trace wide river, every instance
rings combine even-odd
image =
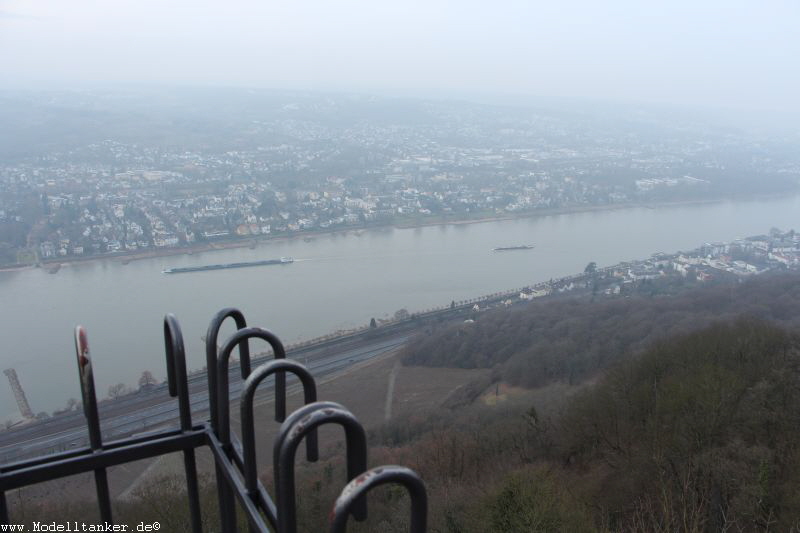
[[[652,208],[638,208],[409,229],[379,229],[263,243],[253,247],[132,261],[104,260],[66,266],[53,275],[42,269],[0,272],[0,369],[15,368],[34,412],[62,407],[69,397],[80,398],[72,335],[76,323],[87,327],[93,357],[98,394],[104,396],[109,386],[120,381],[134,387],[144,368],[160,379],[165,377],[161,319],[166,312],[176,313],[184,330],[189,368],[204,367],[202,336],[213,313],[226,305],[242,308],[249,323],[273,330],[286,344],[365,324],[372,318],[388,317],[401,307],[413,311],[579,272],[592,260],[601,266],[647,257],[653,253],[693,249],[709,241],[723,241],[766,232],[772,227],[800,230],[800,196],[777,199]],[[161,274],[164,268],[275,258],[293,256],[294,264],[171,275]],[[12,391],[0,376],[0,422],[18,413]],[[493,254],[494,247],[534,243],[533,249]],[[233,330],[229,325],[221,339]]]

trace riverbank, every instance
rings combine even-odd
[[[354,330],[405,313],[417,313],[475,297],[533,285],[583,270],[592,261],[600,267],[648,257],[655,251],[670,253],[692,250],[706,242],[729,242],[741,237],[766,233],[772,225],[786,230],[800,226],[800,195],[776,200],[655,209],[640,208],[512,221],[490,222],[400,231],[386,229],[347,235],[264,245],[254,249],[227,250],[196,257],[155,258],[124,266],[121,261],[87,263],[50,275],[43,269],[0,274],[0,299],[11,304],[0,307],[0,318],[8,345],[3,358],[4,368],[15,368],[35,412],[63,407],[63,399],[76,394],[58,381],[58,376],[74,371],[74,347],[69,343],[76,323],[86,326],[98,364],[97,385],[99,392],[119,383],[136,384],[143,370],[163,368],[163,313],[175,313],[184,328],[188,368],[201,368],[205,363],[202,335],[206,332],[210,317],[221,308],[234,306],[243,311],[250,324],[269,328],[288,345],[323,336],[338,330]],[[289,267],[226,270],[182,276],[163,276],[163,268],[259,259],[282,255],[304,259]],[[529,252],[497,254],[491,248],[517,242],[537,245]],[[7,386],[0,404],[9,413],[17,409]]]
[[[731,201],[750,200],[754,201],[775,199],[786,197],[781,194],[766,194],[743,198],[735,196],[715,199],[702,199],[666,202],[646,202],[600,205],[580,205],[516,213],[503,214],[477,213],[474,217],[454,216],[418,217],[396,220],[387,224],[373,224],[332,229],[330,230],[320,229],[280,235],[259,235],[207,243],[197,243],[185,246],[80,257],[70,257],[63,260],[56,259],[42,261],[38,264],[0,266],[0,272],[18,271],[42,267],[47,269],[52,273],[56,273],[59,268],[94,261],[114,261],[126,264],[133,261],[214,251],[251,247],[270,242],[282,242],[300,239],[306,240],[329,235],[361,234],[365,231],[390,228],[399,229],[408,229],[446,225],[462,225],[553,216],[643,208],[652,209],[699,205],[708,205]]]

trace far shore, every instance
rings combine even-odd
[[[207,243],[197,243],[185,246],[97,255],[76,258],[44,260],[37,264],[28,264],[0,266],[0,272],[18,271],[39,268],[44,268],[54,273],[63,267],[95,261],[113,261],[125,264],[138,260],[181,255],[189,255],[209,251],[252,247],[261,243],[313,238],[335,234],[360,233],[364,231],[389,228],[406,229],[434,226],[471,224],[551,216],[641,208],[660,208],[712,204],[730,201],[755,200],[765,200],[784,197],[786,194],[771,194],[744,198],[736,197],[665,202],[613,204],[598,206],[578,206],[539,210],[530,212],[471,218],[455,218],[451,220],[439,217],[423,218],[411,221],[397,221],[393,223],[347,227],[328,230],[315,230],[279,235],[253,235]]]

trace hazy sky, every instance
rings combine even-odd
[[[520,93],[539,95],[720,105],[737,108],[800,110],[800,0],[583,1],[429,0],[226,0],[217,2],[167,0],[0,0],[0,86],[40,84],[54,88],[87,81],[132,81],[346,90],[395,90],[422,89]]]

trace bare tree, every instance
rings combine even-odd
[[[154,385],[158,383],[154,376],[149,370],[144,370],[139,379],[138,384],[140,389],[143,388]]]
[[[113,400],[122,396],[126,395],[129,391],[127,386],[122,383],[118,383],[118,384],[110,386],[108,390],[108,397]]]

